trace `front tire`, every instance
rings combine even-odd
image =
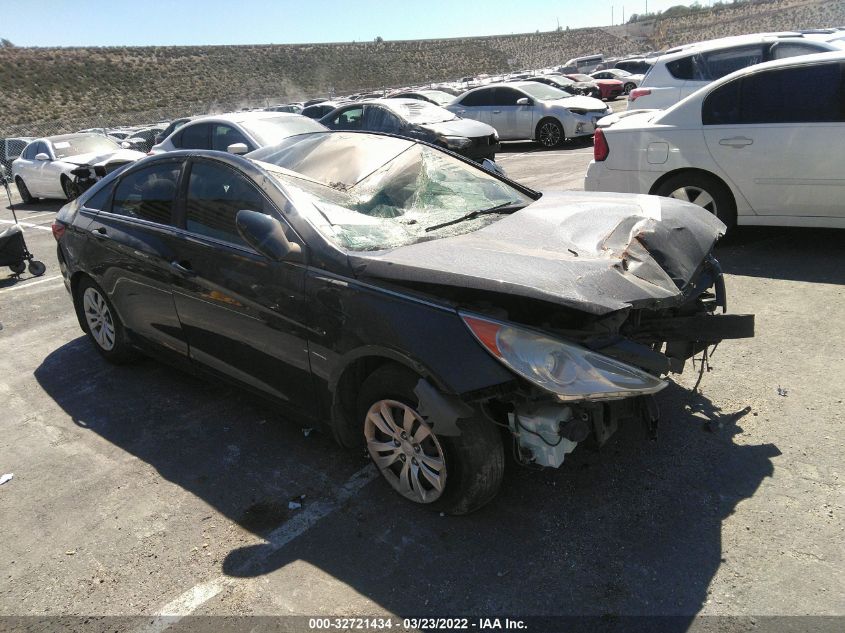
[[[625,95],[629,95],[633,89],[634,90],[636,88],[636,84],[630,82],[625,84],[624,83],[623,90]]]
[[[382,476],[394,490],[410,501],[430,507],[434,510],[456,515],[469,513],[488,503],[498,492],[504,473],[504,450],[500,434],[494,424],[480,414],[459,420],[460,436],[440,435],[434,431],[438,421],[424,418],[419,413],[419,402],[414,390],[421,377],[403,366],[391,363],[380,367],[365,380],[358,395],[358,418],[361,422],[368,453]]]
[[[15,181],[18,191],[24,204],[32,204],[35,200],[29,191],[22,178],[18,176]]]
[[[676,174],[665,181],[653,191],[655,195],[687,201],[702,207],[714,215],[725,224],[728,231],[736,225],[736,206],[732,194],[724,183],[712,176],[695,172]]]
[[[114,364],[124,364],[137,358],[137,353],[128,342],[124,327],[106,294],[92,279],[86,277],[79,283],[74,302],[85,332],[94,345],[95,349],[108,361]]]
[[[560,122],[554,119],[542,119],[537,127],[536,136],[538,142],[543,146],[547,148],[554,148],[561,144],[565,141],[565,133],[563,127]]]

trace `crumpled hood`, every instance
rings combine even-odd
[[[100,153],[94,152],[72,156],[62,159],[63,162],[79,165],[104,165],[113,161],[134,161],[144,157],[144,153],[132,150],[121,149],[116,151]]]
[[[493,135],[497,132],[492,126],[475,120],[458,118],[453,120],[434,123],[421,124],[420,126],[437,134],[449,136],[461,136],[471,138],[475,138]]]
[[[548,301],[588,313],[600,315],[630,307],[673,305],[683,301],[683,291],[726,228],[717,218],[697,206],[678,200],[641,195],[573,192],[550,192],[529,206],[483,228],[467,234],[423,242],[380,253],[353,252],[348,256],[359,278],[415,282],[498,292]]]

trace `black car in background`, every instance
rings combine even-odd
[[[598,86],[593,82],[583,82],[575,81],[562,75],[552,74],[528,77],[525,81],[529,81],[546,84],[572,94],[579,95],[588,96],[599,99],[601,98],[601,92]]]
[[[488,159],[493,160],[499,148],[499,139],[496,130],[488,124],[469,119],[463,119],[445,109],[426,101],[415,99],[387,98],[353,102],[339,107],[324,116],[320,122],[330,129],[380,132],[394,134],[435,144],[477,161]]]
[[[265,397],[306,424],[320,426],[348,448],[365,449],[386,481],[405,498],[450,513],[469,512],[492,500],[502,481],[505,449],[526,465],[556,467],[588,436],[602,445],[622,422],[656,423],[657,407],[652,395],[667,385],[659,376],[683,370],[685,360],[723,339],[751,336],[754,317],[716,313],[725,303],[724,283],[711,249],[726,227],[699,207],[675,199],[580,192],[539,194],[430,144],[370,133],[318,132],[293,137],[246,157],[207,150],[178,151],[147,157],[105,178],[60,211],[53,226],[60,267],[81,327],[106,360],[123,364],[142,352],[198,374],[228,380]]]

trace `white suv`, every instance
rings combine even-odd
[[[711,82],[743,68],[768,61],[809,54],[840,50],[844,47],[842,40],[826,41],[805,37],[798,33],[759,34],[722,38],[670,49],[658,59],[637,88],[630,91],[627,109],[666,109]]]
[[[595,132],[594,159],[589,166],[585,181],[585,190],[663,195],[694,203],[713,213],[726,224],[845,228],[845,179],[842,174],[845,157],[845,51],[773,61],[743,69],[705,87],[667,110],[633,113]]]

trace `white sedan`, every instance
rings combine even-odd
[[[207,149],[239,154],[244,154],[263,147],[274,145],[291,136],[316,131],[326,131],[326,127],[311,118],[297,114],[268,111],[249,111],[199,117],[193,119],[177,129],[160,143],[153,146],[150,153],[154,154],[182,149]]]
[[[113,140],[103,135],[94,133],[77,133],[42,138],[34,140],[28,144],[19,157],[12,164],[12,176],[24,203],[30,203],[36,198],[64,198],[70,200],[75,197],[76,193],[73,183],[74,178],[71,172],[83,165],[115,167],[126,163],[133,162],[145,156],[143,153],[122,148]]]
[[[590,163],[585,180],[585,190],[654,194],[693,202],[713,213],[727,225],[766,225],[845,228],[845,142],[845,59],[845,51],[781,59],[742,69],[704,87],[667,110],[614,115],[601,122],[602,127],[595,135],[594,160]]]
[[[483,122],[495,128],[501,140],[535,140],[547,147],[555,147],[568,138],[591,136],[594,132],[597,120],[611,113],[611,108],[600,100],[591,97],[577,96],[551,86],[531,81],[519,81],[506,83],[492,84],[471,90],[458,97],[445,108],[463,118],[468,118]]]

